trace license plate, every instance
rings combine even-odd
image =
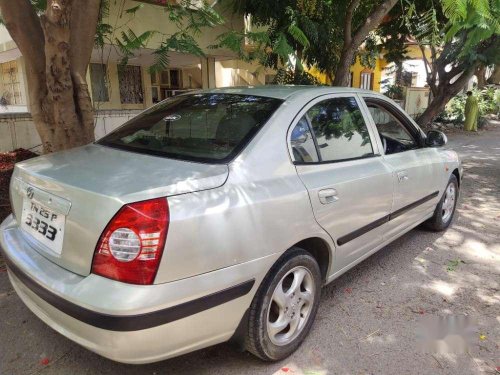
[[[59,255],[62,253],[62,249],[64,233],[65,219],[65,215],[60,214],[55,212],[36,201],[32,199],[24,198],[23,203],[22,220],[21,227],[23,230],[31,235],[38,241],[44,245],[49,249]]]

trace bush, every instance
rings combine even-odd
[[[492,87],[489,87],[481,90],[473,89],[473,94],[478,99],[480,123],[482,123],[481,118],[486,115],[491,114],[498,114],[500,110],[500,89]],[[466,94],[460,94],[453,98],[448,104],[444,112],[440,116],[441,121],[457,123],[462,123],[465,119],[465,110]]]
[[[404,100],[405,94],[405,90],[403,86],[397,84],[387,85],[384,95],[394,100]]]
[[[309,73],[305,71],[296,72],[291,70],[279,69],[275,77],[273,84],[282,85],[322,85],[314,76]]]

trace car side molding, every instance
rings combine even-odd
[[[159,310],[147,313],[134,315],[113,315],[97,312],[80,306],[66,300],[53,293],[33,280],[11,261],[7,257],[4,252],[4,257],[9,271],[13,273],[23,284],[39,297],[62,312],[80,321],[95,327],[111,331],[127,332],[147,329],[173,322],[190,316],[231,301],[249,293],[255,283],[255,279],[250,280],[211,294],[174,306]]]
[[[392,213],[381,218],[373,222],[339,238],[338,238],[337,242],[338,246],[341,246],[382,225],[400,216],[410,210],[415,208],[424,203],[438,196],[440,191],[436,191],[402,208],[397,210]]]

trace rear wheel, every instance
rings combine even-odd
[[[434,214],[425,224],[426,227],[432,230],[437,231],[442,231],[448,228],[452,221],[454,215],[457,202],[458,198],[458,182],[456,176],[452,174],[450,177],[448,184],[444,193],[440,201],[436,207]]]
[[[321,281],[320,269],[315,259],[305,250],[298,248],[292,248],[280,259],[265,278],[256,295],[250,308],[247,337],[245,342],[247,350],[264,360],[273,361],[285,358],[295,351],[307,335],[313,323],[319,304]]]

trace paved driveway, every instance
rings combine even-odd
[[[321,306],[313,330],[301,348],[290,358],[280,363],[264,363],[245,353],[239,353],[227,345],[221,345],[160,363],[142,366],[121,365],[102,358],[82,348],[54,332],[34,316],[20,301],[9,284],[4,267],[0,266],[0,374],[157,374],[344,374],[460,374],[493,373],[500,363],[500,128],[479,134],[458,133],[450,136],[450,143],[463,157],[466,171],[458,214],[452,227],[445,233],[432,233],[419,229],[411,231],[323,289]],[[465,314],[476,321],[472,333],[469,353],[431,355],[423,350],[417,337],[418,325],[425,318]]]

